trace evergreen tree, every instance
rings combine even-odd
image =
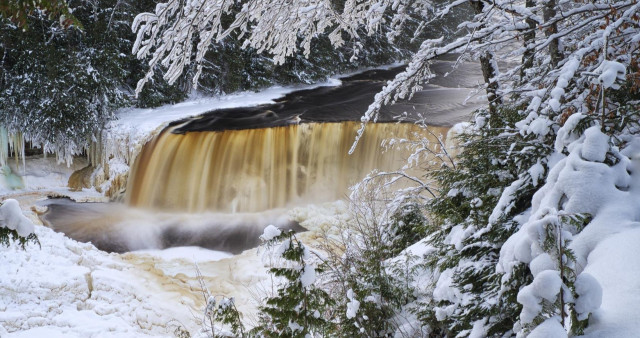
[[[0,3],[0,16],[10,20],[19,26],[24,28],[28,27],[27,18],[35,11],[41,11],[46,14],[51,18],[59,18],[61,26],[66,27],[73,25],[77,27],[83,27],[77,19],[71,12],[65,0],[39,0],[35,1],[29,0],[5,0]]]
[[[260,307],[260,324],[250,332],[255,335],[267,337],[304,337],[317,335],[324,336],[331,328],[332,324],[327,318],[333,302],[328,293],[316,286],[316,276],[324,270],[321,266],[315,266],[311,261],[311,253],[295,236],[291,231],[283,233],[273,226],[269,226],[262,237],[266,244],[272,246],[279,245],[274,254],[279,256],[283,265],[272,267],[269,271],[276,277],[282,278],[282,283],[277,290],[277,295],[267,298],[264,305]]]
[[[489,124],[489,111],[478,111],[475,121],[459,137],[458,144],[463,147],[453,166],[446,166],[431,173],[441,192],[429,202],[428,207],[434,231],[429,237],[429,241],[437,251],[427,257],[429,267],[438,272],[440,276],[435,287],[434,304],[426,304],[421,316],[427,325],[438,328],[442,334],[454,336],[465,336],[470,334],[475,325],[482,325],[487,335],[503,335],[511,330],[521,309],[515,300],[519,287],[530,281],[527,269],[523,267],[515,272],[506,284],[508,288],[503,289],[502,274],[497,272],[496,268],[502,244],[520,227],[516,216],[530,207],[531,197],[542,181],[543,172],[532,174],[527,169],[537,164],[552,149],[537,139],[520,135],[514,125],[521,117],[517,109],[501,107],[499,113],[491,120],[495,125]],[[492,214],[499,203],[505,203],[501,198],[503,191],[509,191],[508,211],[495,218]],[[444,292],[447,288],[453,292]]]
[[[128,102],[120,80],[125,77],[126,71],[119,65],[127,58],[126,47],[116,35],[115,31],[126,29],[126,25],[114,12],[116,8],[108,6],[100,7],[88,2],[79,1],[69,4],[75,9],[74,13],[82,22],[91,23],[83,31],[72,29],[65,30],[39,12],[34,12],[31,18],[31,29],[23,31],[5,21],[1,26],[2,72],[0,91],[0,123],[12,132],[21,131],[27,140],[49,152],[54,151],[69,162],[71,155],[81,152],[95,134],[113,115],[114,109]],[[117,1],[112,1],[110,5],[115,6]]]

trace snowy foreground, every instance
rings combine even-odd
[[[257,304],[257,295],[270,284],[263,255],[258,249],[249,250],[238,256],[192,247],[140,251],[123,254],[109,254],[97,249],[92,245],[75,241],[44,226],[34,226],[41,246],[30,244],[23,250],[15,244],[0,249],[0,337],[173,337],[177,328],[187,329],[193,336],[205,336],[201,331],[201,316],[205,305],[196,272],[197,265],[211,294],[235,297],[238,307],[245,312],[245,320],[250,323]],[[326,226],[334,221],[335,216],[345,212],[345,203],[335,203],[320,207],[299,208],[291,211],[291,217],[301,220],[306,227]],[[35,215],[27,209],[22,211],[35,222]],[[311,233],[301,237],[311,242]]]
[[[570,131],[584,116],[578,113],[570,117],[558,134],[546,184],[534,195],[531,215],[524,215],[522,228],[504,244],[498,269],[510,274],[513,262],[523,262],[528,264],[534,277],[533,283],[520,290],[517,301],[524,306],[520,319],[524,322],[540,311],[542,299],[554,299],[560,292],[561,281],[556,263],[540,248],[537,239],[549,224],[560,224],[560,217],[564,215],[588,214],[593,218],[579,234],[573,235],[569,228],[563,230],[562,237],[570,241],[569,248],[575,253],[576,289],[578,297],[575,302],[576,310],[583,318],[592,313],[585,335],[589,337],[638,337],[640,330],[640,261],[640,146],[640,136],[624,136],[628,142],[622,151],[609,145],[609,136],[602,133],[599,126],[589,127],[579,139]],[[557,318],[551,318],[532,332],[529,337],[544,337],[567,336]],[[614,157],[616,162],[612,165],[606,163],[608,156]],[[561,150],[566,147],[569,156],[560,155]]]

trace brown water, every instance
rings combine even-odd
[[[414,134],[425,136],[428,132],[411,123],[373,123],[368,125],[364,135],[353,154],[348,153],[360,125],[357,121],[336,123],[309,123],[270,128],[208,132],[190,132],[180,135],[165,131],[144,147],[130,173],[126,198],[128,205],[143,208],[174,212],[256,212],[303,203],[314,203],[339,199],[348,194],[348,187],[375,169],[383,171],[396,170],[402,165],[409,154],[408,150],[384,150],[380,145],[388,138],[415,138]],[[446,134],[447,127],[432,127],[432,132]]]

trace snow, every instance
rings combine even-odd
[[[557,317],[553,317],[546,320],[541,324],[531,331],[527,338],[567,338],[567,333],[562,326],[558,318]]]
[[[292,332],[301,331],[305,328],[295,322],[291,322],[291,320],[288,325]]]
[[[529,131],[535,134],[540,136],[544,136],[548,134],[550,130],[549,129],[553,122],[546,117],[542,116],[540,116],[532,121],[529,125]]]
[[[545,270],[537,275],[531,285],[533,288],[534,294],[539,297],[545,299],[549,301],[554,301],[560,290],[562,283],[560,276],[558,271],[552,270]]]
[[[586,130],[584,134],[585,138],[582,148],[582,156],[585,160],[597,162],[603,162],[606,156],[609,147],[608,143],[609,137],[601,132],[599,126],[594,126]]]
[[[584,270],[594,277],[602,287],[602,305],[593,315],[590,320],[590,325],[585,332],[587,337],[636,337],[639,329],[640,308],[638,306],[640,299],[640,262],[637,258],[640,253],[640,249],[637,244],[640,239],[640,223],[634,223],[632,228],[617,234],[605,236],[589,256],[589,263]]]
[[[198,319],[191,314],[200,313],[206,308],[206,300],[200,295],[195,266],[196,262],[212,295],[232,296],[246,323],[256,319],[257,308],[256,297],[272,289],[272,282],[267,271],[267,266],[255,248],[236,255],[192,247],[137,251],[124,254],[108,254],[98,250],[91,244],[79,243],[38,224],[34,229],[43,248],[30,243],[24,251],[15,244],[0,248],[0,308],[0,333],[1,337],[38,337],[42,335],[54,337],[171,337],[178,322],[194,335],[199,332]],[[343,201],[297,208],[290,214],[308,229],[318,230],[345,216],[346,205]],[[310,286],[315,280],[316,270],[307,265],[301,277],[302,282]],[[309,244],[318,236],[312,231],[299,234],[300,238]],[[355,298],[350,304],[355,314],[359,305]],[[23,209],[26,216],[36,221],[35,215]],[[29,201],[22,207],[28,207]]]
[[[14,242],[8,247],[0,246],[0,337],[170,337],[179,323],[194,335],[199,332],[199,326],[193,313],[201,313],[206,305],[199,292],[195,268],[197,262],[212,294],[235,297],[237,306],[248,323],[255,319],[257,310],[256,296],[272,288],[266,265],[254,249],[235,256],[226,253],[191,247],[184,247],[161,250],[146,250],[117,255],[100,251],[90,244],[79,243],[40,225],[36,225],[34,229],[42,247],[30,243],[24,251]],[[81,201],[105,198],[93,189],[70,193],[66,185],[71,172],[87,164],[80,159],[69,168],[56,164],[55,158],[34,157],[26,159],[26,167],[13,170],[24,174],[25,188],[21,190],[3,190],[4,207],[0,207],[2,215],[9,208],[12,216],[25,215],[17,218],[21,222],[40,223],[30,208],[48,195],[68,196]],[[345,217],[346,202],[295,208],[289,215],[310,230],[331,226],[337,220]],[[311,284],[316,270],[309,268],[303,275],[303,282]],[[311,243],[317,235],[307,231],[298,237]],[[16,199],[22,208],[18,210],[18,206],[9,197]]]
[[[347,290],[347,299],[348,297],[349,301],[347,304],[346,318],[351,319],[355,318],[360,306],[360,302],[356,299],[355,300],[354,294],[352,289]]]
[[[557,265],[555,261],[553,261],[550,255],[546,253],[544,253],[534,258],[536,259],[531,260],[530,264],[530,268],[531,272],[534,277],[538,276],[540,273],[546,270],[557,270]]]
[[[531,323],[542,310],[542,303],[543,299],[553,303],[561,289],[562,281],[558,271],[552,270],[545,270],[536,276],[532,284],[526,286],[520,290],[517,296],[517,301],[523,306],[520,320],[526,324]]]
[[[564,148],[577,139],[573,132],[573,131],[581,120],[585,118],[586,116],[580,113],[576,113],[571,115],[565,122],[565,124],[558,130],[554,146],[556,152],[561,153],[564,149]]]
[[[315,269],[311,266],[307,264],[304,268],[302,273],[300,277],[300,281],[303,287],[308,287],[314,283],[316,279],[316,273]]]
[[[487,333],[485,328],[486,320],[482,319],[483,320],[478,320],[474,323],[471,331],[469,334],[469,338],[482,338],[487,336]]]
[[[529,324],[541,310],[541,299],[554,300],[561,286],[556,260],[543,251],[540,245],[546,224],[557,224],[560,215],[573,215],[585,213],[593,217],[583,230],[574,234],[566,226],[562,236],[569,241],[569,248],[575,254],[576,260],[572,266],[576,274],[575,286],[576,298],[573,302],[580,319],[589,318],[589,325],[585,331],[585,337],[635,337],[640,330],[640,310],[637,305],[640,301],[640,261],[634,258],[640,257],[640,250],[637,244],[640,240],[640,136],[625,136],[625,148],[621,150],[611,146],[608,136],[602,133],[598,125],[591,126],[579,138],[571,131],[584,116],[572,115],[558,133],[554,160],[549,162],[550,168],[545,185],[534,195],[531,209],[519,231],[506,242],[502,248],[498,270],[508,273],[519,263],[528,264],[535,278],[532,284],[524,287],[518,295],[518,300],[523,306],[520,322]],[[531,332],[531,336],[543,337],[566,336],[566,331],[561,327],[556,319],[550,318]],[[608,154],[615,158],[615,164],[604,164]],[[569,155],[561,155],[559,151],[566,151]]]
[[[437,301],[448,301],[454,304],[445,307],[435,307],[435,315],[438,320],[443,320],[455,310],[455,305],[453,305],[462,298],[459,289],[453,287],[453,277],[454,269],[447,269],[440,274],[433,292],[433,299]]]
[[[531,323],[540,312],[542,308],[541,300],[534,293],[534,289],[530,286],[526,286],[520,290],[517,296],[517,302],[523,305],[522,311],[520,315],[520,321],[526,324]]]
[[[23,215],[17,200],[13,199],[6,199],[0,206],[0,227],[5,227],[11,230],[16,230],[19,236],[26,237],[33,233],[34,233],[34,225],[28,218]]]
[[[528,171],[532,179],[534,187],[535,186],[537,186],[539,181],[543,179],[544,179],[545,168],[544,167],[539,161],[538,163],[534,164]]]
[[[588,273],[584,272],[578,275],[574,284],[576,292],[578,296],[575,303],[575,311],[581,315],[587,315],[600,307],[602,302],[602,288],[596,279]],[[581,316],[577,319],[583,320],[586,319],[586,316]]]
[[[281,230],[276,227],[273,225],[268,225],[264,230],[263,234],[260,238],[264,241],[269,241],[276,237],[281,235]]]
[[[2,337],[28,337],[51,336],[78,337],[99,336],[120,337],[143,336],[153,337],[168,336],[170,332],[168,325],[173,320],[178,319],[188,323],[187,316],[178,316],[177,311],[159,295],[152,292],[145,281],[136,273],[137,267],[122,261],[116,256],[104,253],[89,244],[79,243],[39,225],[35,230],[42,246],[29,245],[25,251],[14,245],[0,248],[0,259],[3,263],[0,267],[0,317],[0,332],[7,331]]]
[[[620,85],[616,84],[616,81],[625,81],[626,69],[625,65],[614,61],[604,60],[601,64],[594,72],[600,74],[597,79],[600,84],[605,88],[619,89]]]

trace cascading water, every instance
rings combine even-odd
[[[364,136],[352,155],[348,153],[360,124],[356,122],[335,123],[308,123],[269,128],[204,132],[188,132],[183,135],[174,134],[166,130],[144,147],[131,172],[127,189],[126,202],[132,206],[166,211],[197,212],[209,211],[228,212],[257,212],[303,202],[319,202],[338,199],[348,194],[348,187],[373,170],[395,170],[403,164],[408,155],[408,151],[384,151],[380,144],[387,138],[410,138],[413,133],[425,133],[419,126],[408,123],[372,123],[367,126]],[[446,128],[440,128],[436,133],[446,133]]]

